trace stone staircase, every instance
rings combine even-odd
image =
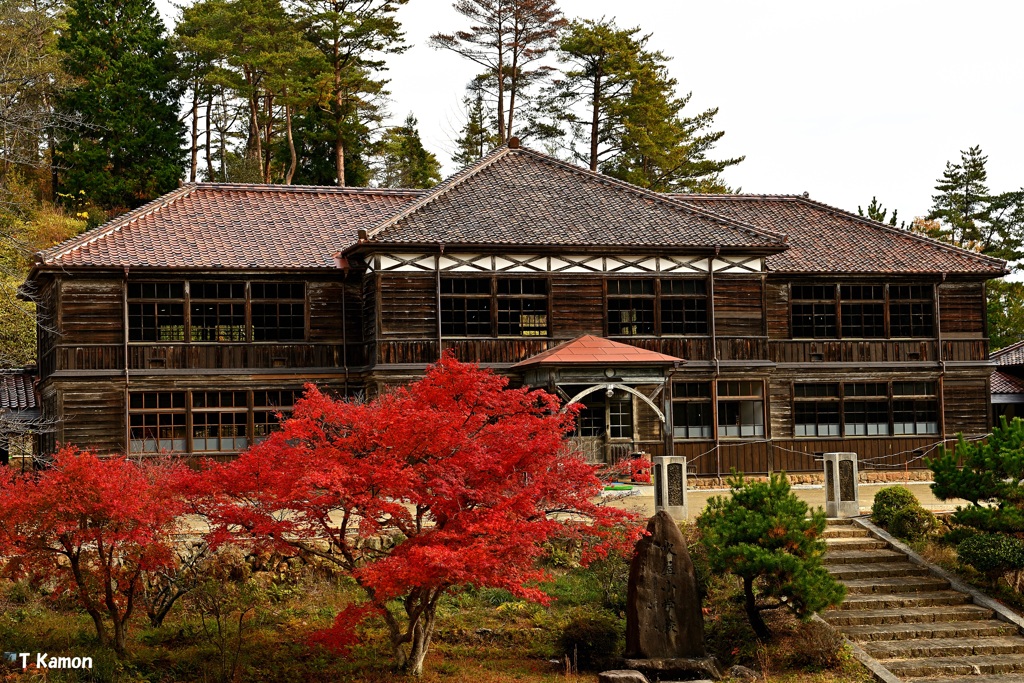
[[[993,610],[973,604],[970,595],[952,589],[946,580],[933,576],[927,569],[911,562],[908,557],[851,520],[830,520],[825,535],[828,547],[825,563],[829,571],[847,587],[847,598],[840,607],[821,614],[822,618],[843,633],[898,679],[914,683],[1024,683],[1024,639],[1013,625],[996,619]]]

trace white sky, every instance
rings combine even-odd
[[[1018,32],[1024,24],[1024,2],[1013,0],[861,0],[853,2],[734,0],[559,0],[566,17],[615,17],[621,27],[639,26],[653,35],[649,45],[674,58],[669,67],[682,92],[693,91],[689,114],[718,105],[717,129],[727,131],[716,150],[716,157],[747,156],[744,162],[726,171],[725,181],[753,193],[810,193],[812,198],[853,211],[876,195],[887,208],[897,208],[903,220],[928,212],[932,189],[947,160],[959,160],[959,151],[978,143],[989,157],[989,186],[996,193],[1024,187],[1024,57]],[[462,122],[461,101],[466,83],[478,70],[455,54],[431,50],[425,43],[431,33],[462,28],[467,22],[452,9],[450,0],[412,0],[399,12],[411,49],[389,59],[393,117],[398,123],[410,110],[418,117],[424,144],[445,162],[445,174],[455,171],[448,155]],[[176,14],[168,0],[156,0],[167,21]]]

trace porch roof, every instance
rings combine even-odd
[[[512,367],[516,369],[539,365],[657,365],[664,365],[685,362],[683,359],[591,335],[586,335],[562,343],[557,346],[518,363]]]

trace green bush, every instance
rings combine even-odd
[[[888,530],[894,517],[899,511],[909,507],[920,506],[912,491],[903,486],[896,485],[883,488],[876,493],[872,507],[872,521]]]
[[[914,541],[923,539],[937,527],[937,521],[933,514],[919,505],[915,505],[903,508],[895,512],[888,526],[890,532],[898,538]]]
[[[582,671],[599,671],[611,667],[619,655],[621,642],[624,635],[624,627],[621,620],[606,612],[582,612],[573,617],[563,628],[559,637],[559,643],[563,654]]]
[[[994,581],[1006,572],[1024,569],[1024,544],[1017,538],[996,534],[979,534],[963,540],[957,547],[957,551],[959,560],[986,575]]]

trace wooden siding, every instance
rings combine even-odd
[[[604,301],[603,280],[598,277],[579,276],[574,278],[556,277],[551,278],[551,309],[549,316],[551,335],[558,339],[570,339],[587,334],[601,336],[605,335],[605,320],[606,314]]]
[[[116,344],[123,343],[124,318],[122,280],[65,279],[61,283],[60,304],[61,334],[60,343],[65,344],[85,343],[90,344]]]
[[[790,337],[790,316],[789,287],[788,283],[769,280],[766,284],[766,320],[768,337],[772,339],[786,339]]]
[[[385,338],[416,339],[429,339],[437,337],[437,299],[436,280],[434,275],[400,275],[387,273],[380,276],[380,324],[381,336]]]
[[[344,282],[310,282],[307,286],[306,291],[309,313],[309,342],[333,342],[338,343],[344,341],[344,333],[342,319],[342,299],[345,295]],[[359,301],[350,302],[358,306]]]
[[[939,286],[939,304],[940,326],[942,337],[980,337],[984,335],[984,318],[986,305],[983,283],[973,282],[971,283],[945,283]]]
[[[124,382],[107,380],[61,384],[58,388],[63,418],[63,423],[60,437],[63,442],[94,450],[101,454],[123,453],[125,426]]]
[[[929,340],[898,341],[892,340],[784,340],[769,340],[768,345],[768,359],[777,363],[856,362],[866,363],[877,362],[901,362],[938,361],[936,342]]]
[[[758,277],[738,277],[721,275],[714,279],[714,299],[715,331],[717,336],[724,337],[761,336],[764,332],[764,317],[762,279]]]
[[[990,425],[989,384],[987,376],[962,379],[947,375],[943,382],[945,401],[945,430],[947,434],[963,433],[967,435],[978,435],[988,433]]]

